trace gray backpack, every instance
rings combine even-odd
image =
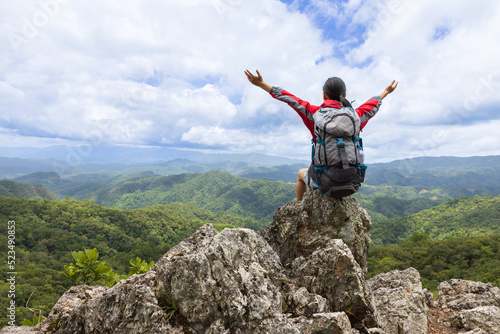
[[[362,141],[359,136],[360,128],[360,118],[351,106],[338,109],[329,107],[322,108],[312,115],[315,123],[314,131],[316,136],[316,142],[313,147],[313,161],[309,169],[308,174],[317,185],[322,195],[327,197],[340,198],[354,194],[359,188],[364,179],[366,167],[364,164]]]

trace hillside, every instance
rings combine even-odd
[[[417,269],[421,275],[423,287],[435,292],[439,283],[455,278],[491,283],[495,286],[500,286],[500,233],[474,237],[460,237],[443,240],[431,240],[427,234],[417,232],[412,235],[409,240],[400,244],[375,247],[370,249],[368,261],[368,277],[398,269],[403,270],[411,266]]]
[[[453,200],[427,210],[422,211],[405,217],[395,218],[378,222],[374,224],[371,231],[374,246],[388,244],[394,244],[402,242],[409,239],[414,232],[423,232],[429,235],[431,239],[442,240],[462,236],[476,236],[494,233],[500,233],[500,197],[484,197],[474,196],[476,197],[462,198]]]
[[[216,212],[223,212],[262,219],[269,222],[275,209],[288,202],[293,201],[295,196],[293,184],[284,183],[276,181],[236,177],[226,172],[214,171],[201,174],[194,173],[164,176],[157,175],[152,172],[142,172],[118,175],[105,172],[73,175],[62,177],[54,172],[40,172],[16,178],[16,181],[45,186],[62,198],[67,196],[79,200],[91,200],[102,205],[128,209],[145,207],[161,203],[180,202],[189,203]],[[467,197],[479,192],[481,188],[449,188],[401,186],[395,185],[372,185],[364,184],[354,196],[367,210],[375,222],[408,215],[436,206],[457,197]]]
[[[38,305],[42,305],[46,314],[62,293],[69,288],[72,282],[61,274],[64,265],[72,262],[71,251],[97,248],[102,259],[110,266],[124,273],[129,270],[129,260],[137,256],[149,262],[155,261],[171,247],[187,237],[204,224],[211,223],[219,230],[228,227],[242,227],[256,229],[264,227],[261,223],[251,219],[222,214],[216,214],[193,206],[189,204],[175,203],[134,210],[124,210],[104,207],[87,201],[63,200],[30,200],[7,197],[0,197],[0,218],[2,230],[7,231],[7,221],[16,221],[16,237],[15,241],[17,281],[16,296],[16,305],[24,305],[35,288],[39,296]],[[6,282],[6,270],[0,271],[0,304],[8,305],[7,292],[9,288]],[[6,262],[6,257],[8,249],[7,234],[0,235],[0,249]],[[30,312],[20,307],[18,318],[31,318]],[[0,319],[6,319],[5,315],[6,309],[0,310]],[[0,323],[1,327],[7,323]]]
[[[358,196],[354,196],[370,215],[373,223],[377,223],[388,219],[406,216],[434,207],[441,204],[446,201],[443,199],[429,199],[425,198],[407,199],[401,199],[389,196],[373,196],[360,195]]]
[[[168,161],[162,161],[168,154],[158,156],[157,162],[143,162],[152,160],[140,154],[143,158],[140,163],[124,162],[123,158],[137,158],[134,154],[126,155],[113,162],[109,159],[115,152],[106,152],[107,157],[106,162],[83,163],[73,167],[55,167],[65,166],[64,159],[68,152],[64,152],[61,156],[57,155],[60,160],[42,160],[43,153],[37,154],[38,160],[28,160],[9,158],[0,158],[0,177],[12,178],[36,172],[51,172],[56,171],[64,177],[72,177],[73,182],[98,182],[102,176],[111,178],[118,175],[133,174],[148,172],[160,175],[171,175],[187,173],[203,173],[214,170],[226,171],[236,176],[274,180],[295,183],[297,171],[308,166],[308,161],[295,161],[282,158],[254,155],[215,155],[198,159],[186,156],[175,158],[176,154],[170,157]],[[482,192],[468,192],[469,196],[486,192],[492,195],[499,195],[500,191],[499,182],[500,156],[487,156],[483,157],[423,157],[400,160],[384,163],[372,163],[367,160],[368,168],[366,178],[366,184],[375,185],[393,185],[423,187],[452,188],[476,188],[483,187]],[[95,180],[89,180],[88,176],[96,175]],[[78,180],[79,175],[84,178]]]
[[[30,160],[26,159],[12,158],[0,157],[0,178],[10,178],[37,172],[49,172],[54,170],[49,160]]]
[[[401,160],[382,164],[373,164],[369,166],[365,183],[369,185],[391,185],[406,186],[450,189],[449,192],[460,192],[468,188],[468,196],[472,195],[485,193],[495,195],[500,194],[500,156],[488,156],[486,157],[470,157],[466,158],[450,157],[425,157]]]
[[[0,196],[13,197],[17,198],[32,199],[57,199],[57,195],[42,186],[38,185],[33,185],[24,183],[20,183],[9,180],[0,180]]]
[[[81,200],[87,199],[105,206],[126,209],[144,208],[152,205],[176,202],[188,203],[214,212],[231,214],[248,217],[269,222],[276,208],[295,199],[295,186],[284,182],[236,177],[226,172],[212,171],[201,174],[194,173],[166,176],[161,176],[142,173],[138,176],[124,175],[107,180],[123,181],[113,185],[107,185],[95,182],[73,182],[63,179],[57,173],[37,173],[18,178],[16,181],[34,184],[41,184],[50,189],[62,198],[67,196]]]
[[[101,205],[118,207],[126,209],[140,208],[159,203],[170,203],[175,201],[192,204],[198,207],[212,211],[251,217],[259,220],[270,221],[276,208],[292,201],[295,197],[295,189],[294,185],[276,181],[246,179],[233,176],[227,172],[213,171],[202,174],[186,174],[171,176],[162,176],[139,178],[126,181],[108,190],[98,192],[93,200]]]
[[[437,157],[422,157],[403,159],[385,163],[378,163],[370,164],[371,172],[382,170],[387,170],[396,171],[403,174],[414,174],[424,172],[438,174],[455,173],[459,171],[466,171],[482,169],[488,170],[491,167],[498,168],[500,165],[500,156],[484,156],[462,157],[445,156]]]
[[[439,188],[427,188],[419,187],[419,189],[409,186],[385,185],[379,185],[375,186],[364,184],[354,196],[368,212],[372,218],[372,222],[377,222],[393,218],[405,216],[413,214],[425,209],[428,209],[453,199],[454,197],[449,195],[446,190]],[[470,194],[464,196],[471,196]]]
[[[26,183],[34,185],[41,185],[49,189],[61,198],[68,196],[77,199],[85,199],[90,197],[93,193],[107,187],[105,185],[95,182],[74,182],[62,179],[58,173],[54,172],[39,172],[16,178],[13,180],[20,183]]]

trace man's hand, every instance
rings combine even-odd
[[[391,84],[385,88],[385,89],[380,95],[381,99],[385,99],[384,98],[395,90],[398,84],[394,79]]]
[[[268,92],[270,92],[271,88],[271,86],[264,82],[262,77],[258,70],[256,70],[257,75],[253,75],[249,70],[245,70],[245,73],[249,81],[254,85],[263,89]]]

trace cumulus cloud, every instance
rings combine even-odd
[[[294,147],[304,157],[307,151],[304,144],[310,141],[308,134],[300,127],[277,127],[275,131],[261,132],[232,129],[227,129],[216,127],[197,126],[192,128],[187,132],[182,135],[182,140],[202,145],[206,145],[217,148],[224,148],[231,153],[241,152],[246,153],[262,153],[280,156],[289,149]]]
[[[356,99],[355,106],[379,92],[394,79],[401,81],[397,90],[385,100],[381,110],[363,132],[368,156],[372,162],[419,155],[447,155],[500,154],[499,144],[492,135],[500,117],[496,109],[500,98],[500,73],[496,69],[500,48],[496,37],[500,35],[500,5],[493,0],[467,1],[361,1],[299,0],[291,1],[265,0],[245,1],[239,0],[105,1],[43,0],[39,2],[20,0],[5,4],[0,15],[0,33],[4,39],[0,46],[0,130],[6,139],[11,133],[13,141],[40,145],[36,138],[43,137],[46,144],[84,140],[98,133],[100,140],[112,144],[173,146],[236,152],[259,152],[306,159],[309,151],[309,134],[293,110],[247,82],[242,71],[259,69],[268,83],[281,86],[313,104],[322,104],[321,88],[325,79],[333,75],[342,77],[347,82],[349,99]],[[480,138],[480,148],[466,146],[466,137]]]

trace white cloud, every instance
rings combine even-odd
[[[20,44],[2,46],[11,64],[2,68],[3,80],[2,87],[11,87],[10,91],[2,89],[0,98],[10,101],[22,93],[29,97],[27,101],[9,102],[9,116],[27,125],[27,129],[62,137],[80,139],[89,128],[104,128],[106,140],[116,143],[153,143],[173,141],[190,127],[205,124],[216,126],[230,123],[236,114],[238,105],[230,101],[230,96],[238,96],[248,87],[243,71],[248,64],[260,65],[286,61],[299,65],[315,54],[322,45],[319,33],[303,15],[288,13],[285,5],[277,1],[262,1],[250,4],[239,1],[161,1],[85,2],[50,0],[41,3],[52,4],[52,16],[43,7],[25,0],[8,6],[10,17],[2,27],[2,31],[19,36]],[[295,36],[303,38],[305,48],[313,46],[311,51],[304,52],[292,41]],[[154,87],[141,83],[155,80],[159,85]],[[33,18],[46,16],[47,21],[42,24]],[[296,24],[303,26],[300,33],[294,32]]]
[[[310,139],[307,131],[299,127],[276,128],[273,132],[257,133],[253,131],[226,129],[218,127],[213,127],[197,126],[192,128],[182,135],[182,140],[186,142],[217,147],[223,147],[232,153],[240,152],[247,153],[261,153],[282,156],[288,156],[300,159],[305,160],[311,148],[307,143]]]
[[[99,1],[43,0],[39,2],[20,0],[6,3],[0,15],[0,34],[5,40],[0,45],[0,127],[4,128],[4,137],[15,132],[12,141],[41,136],[69,140],[83,140],[97,130],[102,140],[110,143],[210,147],[237,152],[257,152],[308,158],[309,135],[293,110],[247,82],[242,71],[259,69],[268,83],[281,86],[313,104],[321,104],[321,87],[326,78],[333,75],[342,77],[348,85],[348,98],[357,100],[357,105],[382,91],[393,78],[400,81],[397,91],[385,100],[380,112],[364,130],[368,159],[375,161],[406,157],[416,154],[449,155],[477,155],[477,149],[463,144],[468,135],[481,136],[481,152],[500,155],[492,124],[496,125],[499,117],[495,109],[500,101],[500,73],[495,72],[500,54],[499,36],[500,4],[493,0],[467,1],[401,1],[351,0],[342,4],[328,0],[298,1],[291,8],[276,0],[182,0],[169,1],[149,0]],[[436,133],[436,128],[445,133],[447,140],[419,150],[418,145]],[[324,33],[329,29],[347,31],[348,38],[341,40]],[[339,13],[323,25],[314,18],[326,13]],[[347,52],[345,60],[334,56],[339,48]],[[364,27],[364,36],[351,27]],[[303,12],[297,11],[305,4],[309,7]]]

